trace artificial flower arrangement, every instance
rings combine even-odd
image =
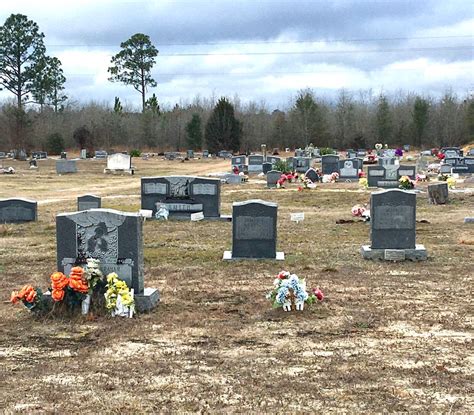
[[[30,310],[42,308],[43,304],[43,297],[41,289],[37,287],[35,288],[30,285],[25,285],[21,290],[12,292],[10,300],[14,305],[20,301]]]
[[[123,306],[128,307],[128,311],[133,310],[129,315],[133,315],[134,308],[133,289],[131,294],[125,282],[120,280],[115,273],[107,275],[107,286],[103,275],[99,267],[100,261],[95,259],[89,258],[84,268],[80,266],[72,267],[68,276],[63,273],[58,271],[50,275],[50,295],[43,294],[40,288],[35,288],[30,285],[26,285],[18,292],[12,292],[11,301],[14,305],[20,301],[31,311],[44,311],[53,308],[57,305],[62,305],[72,311],[80,306],[82,310],[82,314],[88,314],[92,297],[95,293],[101,296],[105,289],[114,289],[120,300],[107,302],[108,298],[106,294],[106,308],[114,315],[124,315],[123,310]],[[117,307],[110,307],[114,303]],[[120,312],[117,311],[120,305]],[[112,284],[109,283],[109,278]]]
[[[317,188],[317,184],[312,181],[312,180],[304,175],[300,176],[302,184],[303,185],[298,187],[298,191],[313,189]]]
[[[381,143],[376,143],[375,145],[375,149],[379,151],[380,150],[383,148],[383,144]]]
[[[134,290],[129,288],[125,282],[119,279],[118,275],[116,273],[112,273],[107,276],[107,290],[104,295],[106,302],[106,308],[110,311],[112,316],[122,316],[132,318],[135,310],[134,297]]]
[[[351,210],[351,212],[352,216],[356,217],[360,217],[364,219],[364,221],[370,221],[370,210],[365,207],[366,206],[360,205],[354,205]]]
[[[456,179],[452,177],[448,177],[446,180],[447,184],[449,189],[455,189],[456,181]]]
[[[323,183],[334,183],[338,181],[339,177],[339,173],[335,172],[331,173],[333,174],[327,175],[323,175],[322,180]]]
[[[368,179],[364,177],[360,177],[362,178],[359,178],[359,186],[360,186],[366,189],[368,188]]]
[[[417,173],[415,182],[417,183],[421,182],[425,182],[429,181],[429,179],[427,175],[422,174],[418,174]]]
[[[288,173],[282,173],[280,177],[277,182],[276,187],[279,188],[285,188],[284,184],[287,181],[291,183],[292,181],[297,179],[298,177],[299,176],[295,173],[290,172]]]
[[[306,290],[306,283],[304,279],[300,279],[296,274],[292,274],[287,271],[281,271],[274,280],[274,287],[271,291],[267,293],[266,298],[271,301],[274,308],[282,307],[284,311],[291,311],[293,307],[298,311],[302,311],[304,307],[304,303],[313,304],[318,300],[322,301],[324,297],[323,292],[318,288],[312,289],[310,295]]]
[[[399,186],[400,189],[409,190],[414,188],[415,186],[415,181],[411,180],[408,176],[402,176],[399,180],[400,185]]]

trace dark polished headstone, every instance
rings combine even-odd
[[[339,173],[339,156],[335,155],[324,155],[323,154],[321,164],[322,162],[322,174],[325,175],[329,175],[333,173]]]
[[[267,187],[270,188],[275,188],[277,185],[277,183],[280,178],[282,174],[280,171],[272,170],[270,170],[267,174],[266,176],[267,180]]]
[[[33,221],[37,221],[37,202],[32,200],[20,198],[10,198],[8,199],[0,199],[0,223],[19,223]]]
[[[153,210],[153,216],[157,211],[157,203],[165,205],[169,209],[170,218],[182,218],[189,219],[192,213],[203,212],[205,218],[220,218],[220,206],[221,180],[213,178],[206,178],[191,176],[162,176],[160,177],[142,177],[141,182],[141,209]]]
[[[77,200],[77,210],[80,211],[92,209],[96,209],[101,208],[101,199],[100,197],[95,195],[87,194],[88,195],[83,195],[78,197]]]
[[[74,265],[85,265],[87,258],[94,258],[100,260],[100,268],[104,275],[114,272],[135,291],[135,302],[138,311],[147,311],[150,307],[154,307],[159,299],[157,290],[144,290],[143,228],[143,218],[137,213],[130,213],[107,209],[94,209],[80,212],[59,214],[56,218],[57,246],[57,266],[58,270],[67,274]]]

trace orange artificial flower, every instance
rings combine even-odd
[[[53,289],[51,295],[54,301],[59,302],[57,301],[62,301],[64,297],[65,292],[63,291],[65,290],[57,289]]]
[[[37,294],[35,290],[30,290],[32,291],[29,291],[25,298],[26,302],[33,303],[35,301]]]
[[[59,272],[54,272],[50,277],[51,281],[51,285],[54,291],[55,290],[61,290],[65,288],[68,284],[68,280],[66,276],[63,273]]]
[[[69,280],[69,287],[72,289],[81,293],[87,293],[88,291],[88,286],[87,282],[80,276],[78,275],[71,274]]]
[[[70,277],[74,276],[78,276],[82,278],[84,273],[84,272],[83,268],[77,266],[72,268],[70,273]]]
[[[10,301],[14,304],[18,303],[19,299],[18,296],[18,292],[14,291],[12,291],[11,296],[11,297]]]

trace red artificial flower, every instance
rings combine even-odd
[[[322,291],[318,288],[313,288],[312,290],[313,294],[317,297],[318,300],[322,301],[324,299],[324,295]]]
[[[303,189],[300,185],[298,188],[298,191],[302,191]]]

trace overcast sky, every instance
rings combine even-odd
[[[353,91],[372,88],[375,94],[382,90],[390,94],[399,89],[424,94],[440,95],[448,88],[461,95],[474,92],[474,2],[467,0],[337,0],[157,0],[153,1],[117,0],[94,1],[0,0],[0,25],[11,13],[23,13],[37,23],[44,34],[48,54],[61,60],[67,81],[66,88],[68,97],[80,102],[97,101],[112,105],[115,95],[128,105],[140,105],[140,95],[132,88],[109,82],[107,70],[111,57],[120,50],[119,45],[135,33],[148,34],[159,52],[152,74],[159,85],[148,92],[155,92],[162,106],[190,102],[197,96],[239,96],[243,102],[265,101],[270,109],[285,107],[298,90],[311,87],[317,94],[332,97],[343,87]],[[0,92],[0,97],[7,97],[6,92]]]

